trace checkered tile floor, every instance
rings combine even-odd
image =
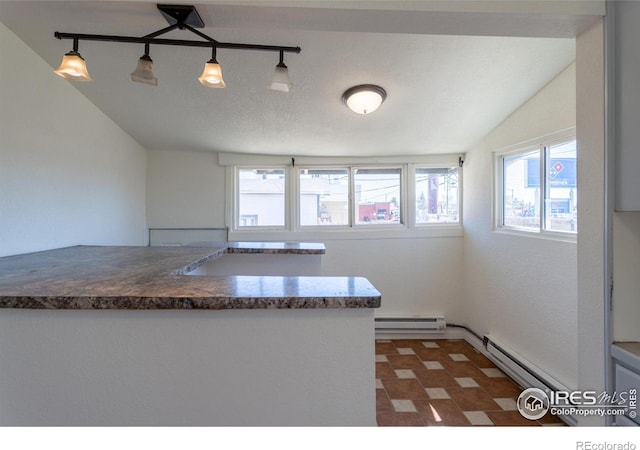
[[[376,340],[376,384],[377,422],[379,426],[467,426],[476,425],[521,426],[564,425],[558,418],[548,415],[537,421],[526,420],[517,410],[516,399],[523,389],[513,382],[488,359],[464,340]]]

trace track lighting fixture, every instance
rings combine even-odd
[[[54,72],[67,79],[75,81],[93,81],[87,71],[85,61],[78,52],[78,40],[145,44],[145,53],[138,61],[136,68],[131,74],[132,81],[156,86],[158,81],[153,72],[153,62],[149,55],[149,45],[161,45],[211,48],[212,57],[205,65],[204,71],[198,79],[204,87],[224,88],[226,85],[222,77],[222,70],[216,59],[216,49],[221,48],[235,50],[252,50],[278,52],[280,57],[269,89],[280,91],[289,92],[292,85],[288,75],[288,69],[283,60],[284,52],[301,53],[300,47],[296,47],[220,42],[194,28],[204,28],[203,22],[194,6],[184,5],[156,5],[170,25],[153,33],[141,37],[87,34],[67,33],[57,32],[53,35],[59,39],[73,39],[73,50],[65,55],[61,64]],[[204,40],[184,40],[157,38],[157,37],[175,29],[186,30],[198,36]]]

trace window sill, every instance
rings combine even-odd
[[[504,228],[495,228],[493,232],[500,234],[547,240],[571,243],[577,243],[577,233],[567,233],[547,231],[540,232],[538,231],[530,231],[511,228]]]
[[[230,230],[227,238],[231,241],[268,240],[289,241],[332,240],[390,239],[437,238],[461,237],[465,234],[462,225],[454,225],[450,226],[434,226],[414,228],[372,229],[321,229],[290,231],[262,230]]]

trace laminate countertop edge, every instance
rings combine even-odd
[[[235,247],[231,245],[209,246],[149,247],[79,246],[0,258],[0,308],[38,309],[147,310],[302,309],[350,308],[378,308],[381,303],[381,294],[365,277],[331,276],[213,276],[185,275],[207,262],[221,257]],[[265,248],[267,254],[295,252],[295,248],[268,243]],[[246,245],[239,253],[260,253],[258,246]],[[322,245],[315,244],[302,255],[325,250]]]

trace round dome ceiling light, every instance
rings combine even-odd
[[[381,86],[367,84],[352,87],[345,91],[342,97],[343,103],[354,112],[360,114],[369,114],[375,111],[382,103],[386,99],[387,93]]]

